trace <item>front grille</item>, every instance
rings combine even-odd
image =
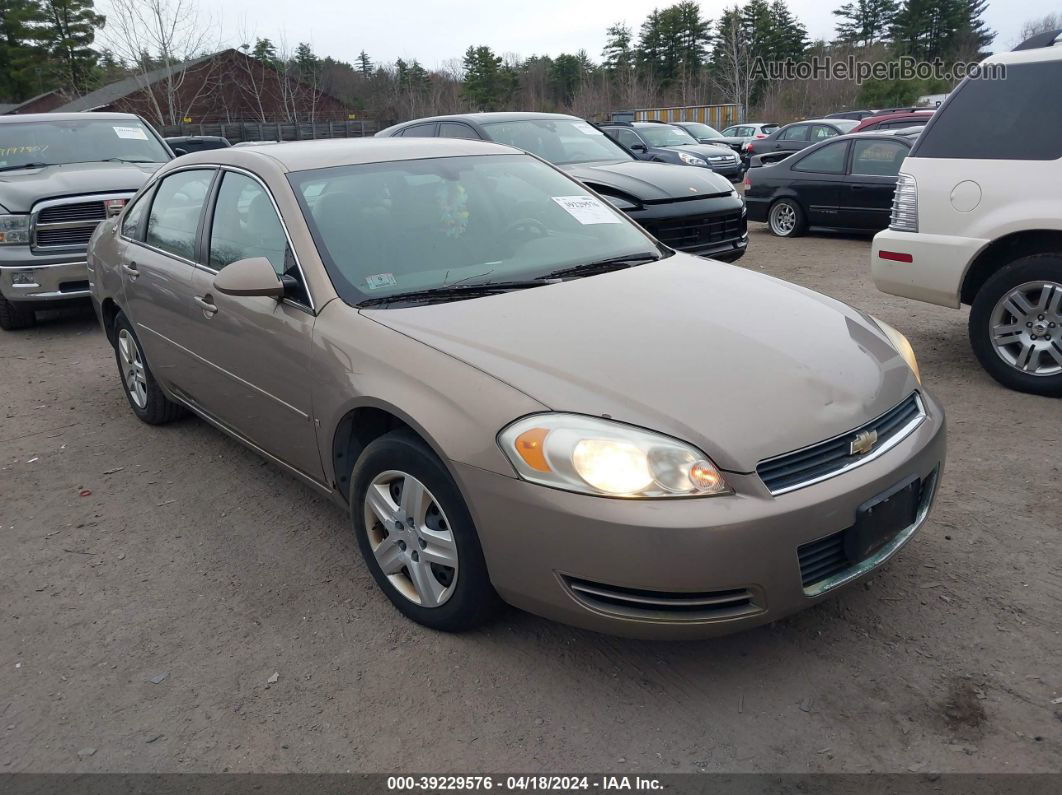
[[[784,493],[830,477],[879,455],[909,434],[925,415],[917,392],[908,398],[876,419],[832,439],[786,454],[762,461],[757,467],[757,473],[772,494]],[[851,452],[851,445],[856,436],[865,432],[877,433],[877,442],[871,450],[863,454]]]
[[[709,162],[719,165],[726,164],[733,164],[737,162],[737,157],[730,155],[723,155],[719,156],[715,156],[709,157]]]
[[[574,597],[583,604],[596,610],[628,618],[681,621],[722,620],[757,613],[763,610],[762,601],[753,590],[743,588],[703,592],[667,592],[621,587],[565,577],[564,581]]]
[[[666,245],[679,250],[695,249],[714,244],[719,244],[739,240],[746,231],[747,225],[740,210],[732,212],[661,220],[648,220],[643,223],[649,232]]]
[[[37,224],[59,223],[75,221],[98,221],[106,219],[106,211],[103,201],[96,201],[52,206],[42,209],[37,217]]]
[[[86,246],[95,228],[96,222],[89,226],[81,226],[61,228],[42,228],[38,226],[35,240],[37,248],[67,246]]]

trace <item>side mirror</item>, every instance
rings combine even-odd
[[[285,295],[285,287],[269,260],[263,257],[253,257],[233,262],[222,269],[214,279],[214,287],[221,293],[234,296],[258,296],[280,298]]]
[[[630,146],[630,149],[635,152],[642,153],[646,153],[647,149],[646,145],[639,143],[635,143]]]

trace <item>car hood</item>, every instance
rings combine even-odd
[[[734,190],[729,181],[707,170],[698,170],[685,166],[633,161],[570,164],[559,166],[565,172],[593,189],[604,189],[605,193],[622,193],[642,202],[653,202],[730,194]]]
[[[27,213],[37,201],[89,193],[103,193],[115,191],[134,191],[139,189],[144,183],[162,164],[158,163],[135,164],[114,162],[92,162],[51,166],[5,172],[0,172],[0,203],[8,212]]]
[[[389,310],[361,310],[370,318],[496,377],[554,410],[603,416],[668,434],[697,445],[724,469],[750,473],[760,460],[844,433],[893,407],[918,386],[911,371],[873,322],[858,311],[827,297],[771,277],[679,253],[656,263],[552,285],[463,301]]]

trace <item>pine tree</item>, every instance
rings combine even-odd
[[[790,12],[784,0],[773,0],[770,9],[770,31],[767,47],[769,58],[776,61],[791,59],[796,60],[802,57],[807,49],[808,43],[807,31],[803,24]]]
[[[299,80],[308,84],[315,85],[319,76],[321,63],[308,43],[302,42],[297,45],[294,60],[296,75]]]
[[[611,74],[624,73],[633,68],[635,56],[631,46],[632,42],[632,30],[624,24],[618,23],[608,28],[606,32],[606,43],[602,53],[602,69]]]
[[[905,0],[894,20],[891,30],[893,40],[897,50],[902,54],[925,60],[942,59],[946,61],[958,58],[974,56],[991,43],[995,36],[994,32],[988,29],[982,17],[987,5],[986,0]]]
[[[876,42],[888,40],[889,31],[898,12],[898,4],[896,0],[852,0],[832,12],[839,19],[835,29],[838,43],[855,44],[866,47]]]
[[[92,79],[98,55],[91,47],[95,37],[95,30],[104,26],[105,17],[95,12],[92,0],[44,0],[45,21],[42,29],[45,33],[45,45],[53,57],[62,85],[69,90],[80,95],[86,92]]]
[[[359,54],[356,60],[357,68],[364,78],[369,78],[372,76],[373,68],[373,64],[366,51],[362,50]]]
[[[43,31],[41,27],[45,20],[42,8],[36,0],[0,0],[0,97],[13,101],[22,101],[46,89],[47,55],[42,46]]]
[[[467,100],[478,110],[488,111],[496,109],[501,103],[504,97],[506,87],[502,73],[502,59],[486,46],[474,47],[470,46],[464,55],[463,64],[465,72],[463,87],[463,93]]]
[[[278,59],[275,44],[268,38],[258,38],[256,41],[251,53],[255,59],[271,64],[276,64]]]

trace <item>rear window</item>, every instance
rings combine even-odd
[[[1062,156],[1062,60],[1027,64],[1007,64],[1005,79],[989,80],[967,79],[952,95],[923,133],[911,156],[931,158],[1030,160],[1054,160]]]

